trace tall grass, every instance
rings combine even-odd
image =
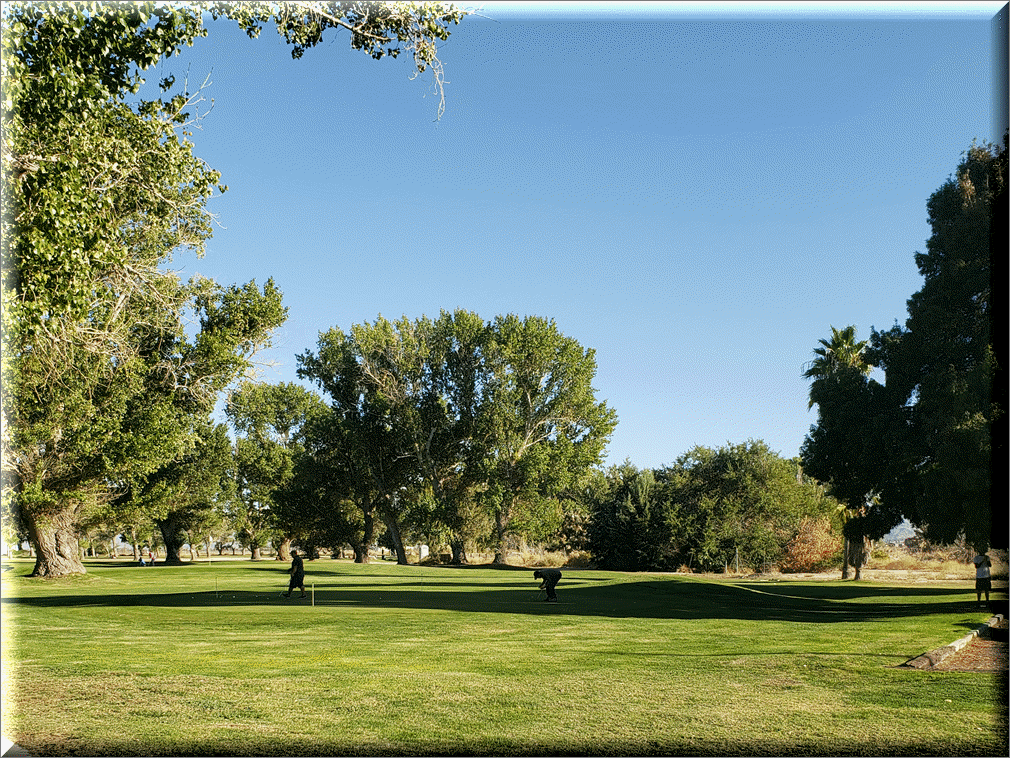
[[[880,583],[716,580],[690,576],[627,574],[565,568],[557,605],[537,602],[537,583],[529,569],[401,566],[382,561],[364,565],[328,559],[307,563],[307,580],[316,600],[283,599],[284,564],[229,561],[148,568],[92,561],[85,577],[48,581],[25,579],[31,563],[19,563],[3,577],[4,734],[36,755],[148,755],[543,754],[1006,755],[1006,722],[998,683],[986,674],[924,672],[900,668],[901,663],[962,636],[985,619],[969,582],[935,582],[905,586]]]

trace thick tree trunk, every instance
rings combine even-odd
[[[362,537],[359,543],[350,543],[355,555],[354,562],[357,563],[367,564],[369,560],[368,550],[374,538],[375,525],[373,509],[369,508],[363,511],[363,518],[364,524],[362,533]]]
[[[36,562],[31,577],[54,577],[87,573],[81,559],[79,539],[77,535],[75,512],[73,508],[67,508],[54,515],[38,516],[28,513],[27,518],[30,541],[36,551]]]
[[[166,556],[163,563],[173,565],[181,565],[182,563],[179,552],[184,542],[184,534],[178,525],[177,519],[170,516],[163,520],[157,520],[156,523],[162,536],[166,549]]]
[[[452,563],[455,565],[463,565],[469,563],[465,551],[465,546],[463,538],[455,538],[451,541],[450,546],[452,553]]]
[[[848,561],[853,567],[855,571],[854,580],[861,580],[861,570],[866,560],[869,545],[868,540],[865,536],[849,540],[849,554]]]
[[[380,515],[390,535],[396,553],[398,565],[407,565],[408,561],[400,530],[394,514],[383,511]]]
[[[261,547],[257,546],[250,546],[251,558],[252,561],[257,561],[261,560]]]
[[[286,562],[290,562],[291,558],[290,551],[293,540],[290,536],[286,536],[281,539],[275,541],[274,544],[276,551],[276,560]]]

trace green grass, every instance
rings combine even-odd
[[[530,570],[401,566],[379,561],[366,566],[326,559],[307,564],[307,583],[315,583],[315,601],[281,598],[287,578],[283,564],[230,561],[154,568],[91,562],[86,577],[46,581],[26,579],[32,564],[21,561],[3,575],[4,734],[34,755],[533,754],[749,754],[1006,755],[1007,727],[996,678],[986,674],[920,672],[896,667],[922,653],[955,640],[985,620],[968,581],[890,586],[881,583],[717,581],[695,577],[565,570],[558,605],[536,602],[537,584]]]

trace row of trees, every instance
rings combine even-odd
[[[309,418],[301,433],[305,451],[296,462],[292,483],[278,502],[282,521],[304,539],[326,545],[350,542],[360,558],[373,538],[376,521],[383,523],[399,562],[407,562],[402,536],[405,528],[433,544],[450,544],[455,562],[466,562],[466,543],[492,543],[495,563],[504,562],[508,540],[518,534],[533,538],[546,536],[561,493],[572,489],[600,460],[617,418],[612,410],[597,400],[591,384],[596,370],[594,353],[560,333],[553,321],[537,317],[500,316],[486,323],[475,313],[460,310],[431,319],[389,321],[381,317],[373,323],[356,325],[347,334],[335,328],[319,336],[318,349],[299,356],[299,375],[314,382],[330,400],[326,412]]]
[[[818,419],[800,449],[804,469],[819,480],[845,505],[846,557],[859,574],[869,539],[878,539],[905,518],[920,527],[928,541],[949,545],[961,535],[981,553],[994,543],[1005,547],[1006,529],[993,529],[994,517],[1005,527],[1005,506],[992,510],[991,472],[994,424],[1005,421],[1005,391],[992,332],[991,261],[994,253],[1005,257],[1007,156],[1007,135],[1003,147],[971,145],[952,176],[930,197],[927,206],[932,235],[915,261],[924,279],[923,287],[908,300],[908,319],[886,331],[873,330],[869,340],[857,341],[855,328],[833,329],[831,339],[823,339],[805,375],[812,380],[809,405],[818,405]],[[871,376],[874,368],[884,371],[883,383]]]
[[[639,470],[629,464],[611,469],[588,495],[589,512],[587,545],[599,567],[620,570],[724,570],[730,565],[754,568],[786,564],[792,548],[817,528],[830,531],[838,502],[825,494],[822,486],[805,476],[797,461],[782,459],[759,440],[713,449],[698,446],[680,457],[673,465],[654,470]],[[802,564],[789,565],[798,570],[819,569],[819,562],[838,553],[831,547]]]
[[[2,247],[3,505],[6,517],[19,517],[37,550],[36,577],[83,572],[77,541],[82,525],[102,511],[153,513],[163,531],[176,535],[180,516],[206,499],[213,478],[196,471],[194,461],[224,460],[226,435],[209,420],[219,395],[250,368],[253,357],[287,315],[274,283],[225,286],[197,277],[185,283],[166,265],[183,251],[200,255],[213,228],[207,198],[225,189],[219,175],[195,156],[189,139],[202,98],[165,77],[160,99],[138,100],[143,71],[206,34],[202,14],[232,18],[253,37],[271,20],[298,58],[330,29],[349,29],[352,47],[379,59],[409,49],[419,72],[430,67],[441,90],[436,44],[466,12],[442,4],[282,3],[191,3],[185,4],[5,3],[0,48],[4,86],[0,114],[3,181]]]

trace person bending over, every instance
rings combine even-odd
[[[535,579],[542,579],[540,588],[546,590],[547,595],[546,602],[557,602],[558,600],[555,587],[562,577],[562,573],[559,569],[553,568],[538,569],[533,572]]]

